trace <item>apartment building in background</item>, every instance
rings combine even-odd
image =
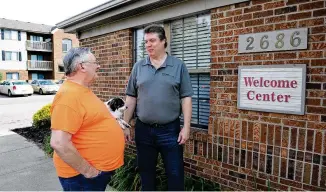
[[[62,32],[64,31],[53,26],[19,21],[0,18],[0,72],[2,75],[2,80],[16,79],[23,80],[46,79],[60,79],[64,77],[64,72],[62,59],[65,54],[70,48],[79,46],[78,40],[74,34],[69,34]]]

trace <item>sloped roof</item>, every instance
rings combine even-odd
[[[0,18],[0,28],[11,29],[24,31],[29,32],[42,33],[46,34],[50,34],[52,30],[56,28],[55,26],[46,25],[42,24],[38,24],[29,22],[25,22],[16,20],[12,20],[3,18]]]

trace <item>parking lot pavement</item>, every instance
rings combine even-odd
[[[55,95],[43,95],[33,94],[32,96],[24,97],[26,96],[21,96],[9,97],[5,95],[0,95],[0,136],[5,135],[12,134],[11,129],[28,127],[32,125],[32,117],[36,111],[40,109],[45,105],[51,103]]]

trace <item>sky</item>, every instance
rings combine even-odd
[[[78,14],[85,11],[111,0],[1,0],[0,11],[0,18],[4,18],[9,19],[35,23],[40,24],[52,25],[53,26],[60,22]]]

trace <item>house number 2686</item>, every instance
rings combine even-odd
[[[294,31],[291,35],[289,39],[288,39],[291,46],[294,47],[294,48],[299,46],[301,42],[301,38],[297,35],[301,35],[299,31]],[[271,46],[275,46],[276,49],[281,49],[284,47],[285,33],[280,33],[276,35],[276,39],[273,41],[271,42],[276,42]],[[263,35],[260,39],[260,48],[264,50],[269,48],[270,44],[270,40],[268,35]],[[255,40],[254,37],[250,36],[249,36],[246,41],[249,43],[246,47],[246,50],[250,50],[254,49],[254,46],[251,44],[253,44]]]

